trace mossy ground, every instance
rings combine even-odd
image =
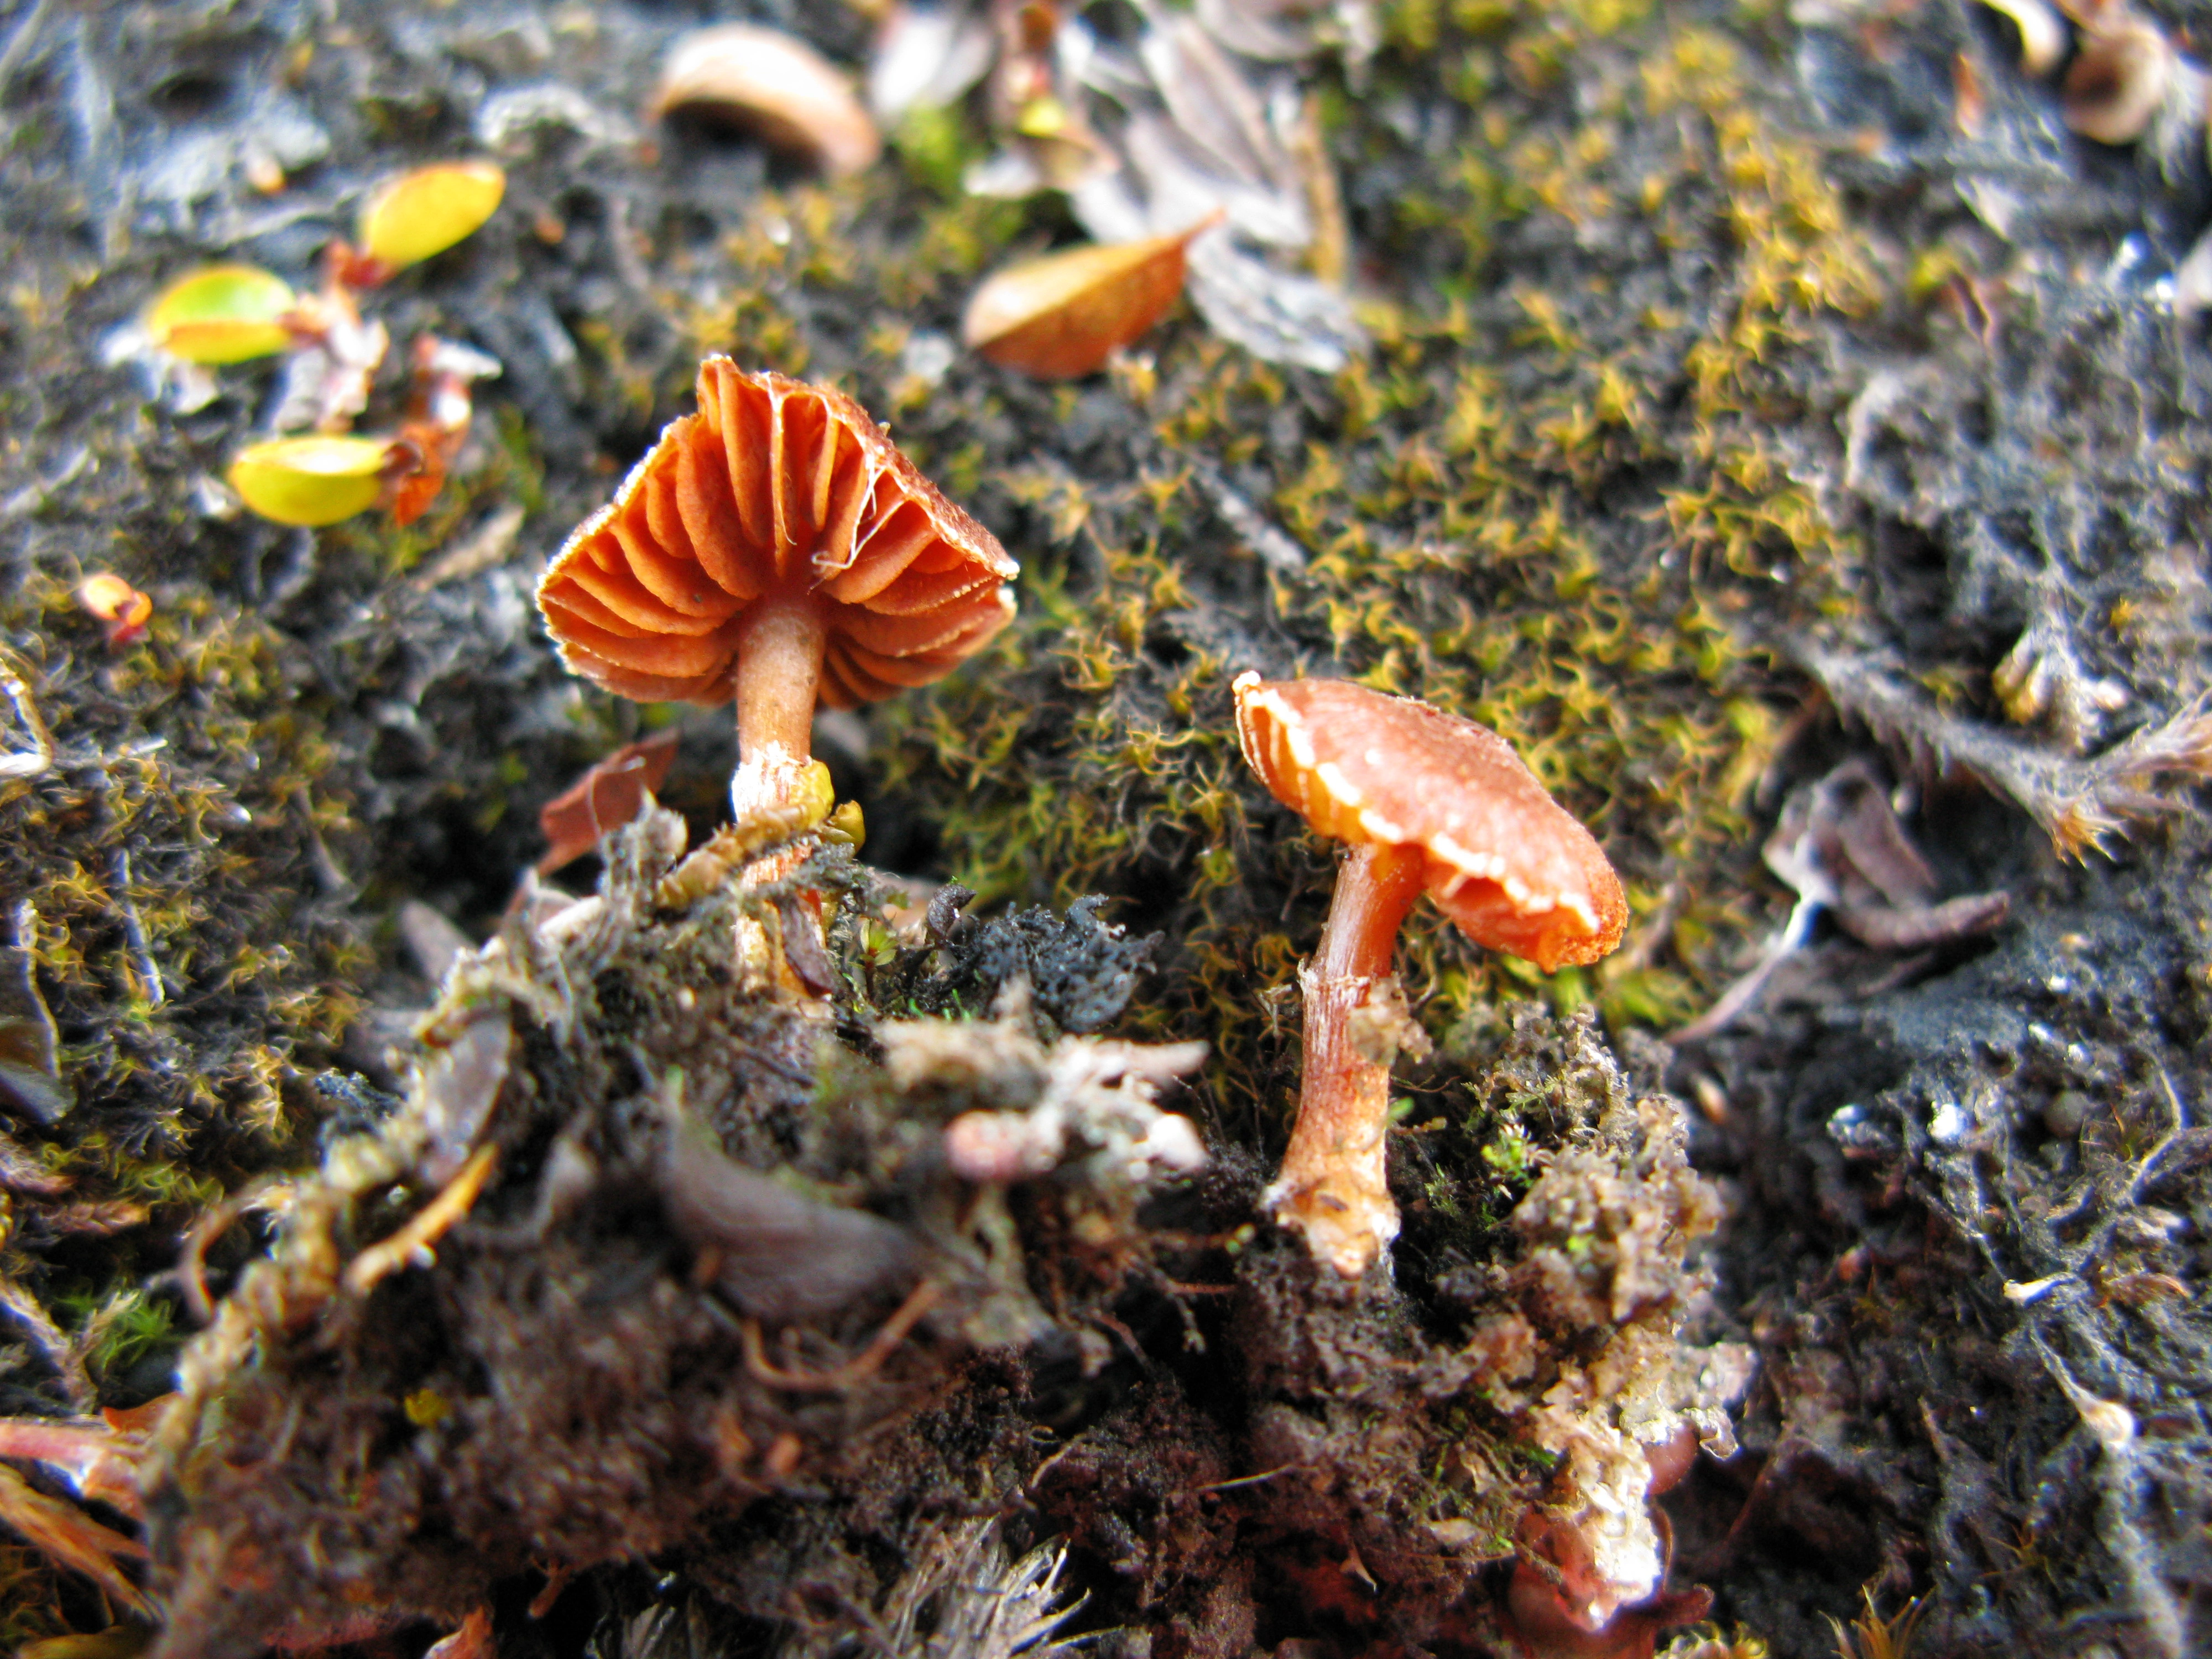
[[[1286,992],[1326,902],[1330,860],[1249,778],[1229,725],[1228,682],[1241,670],[1345,673],[1498,726],[1619,864],[1635,913],[1627,949],[1598,969],[1540,980],[1418,921],[1401,956],[1421,1018],[1462,1035],[1411,1070],[1401,1194],[1427,1267],[1480,1252],[1526,1176],[1512,1149],[1541,1137],[1484,1060],[1508,996],[1595,1006],[1617,1040],[1665,1029],[1708,1003],[1781,910],[1759,872],[1771,793],[1852,738],[1797,723],[1808,641],[1881,659],[1934,707],[2001,725],[1989,674],[2039,619],[2133,700],[2117,730],[2206,686],[2203,343],[2160,311],[2206,198],[2201,156],[2162,170],[2070,138],[2014,63],[2007,25],[1964,4],[1793,22],[1767,6],[1432,3],[1382,7],[1382,48],[1364,76],[1316,69],[1374,350],[1335,377],[1255,363],[1180,313],[1108,377],[1042,388],[957,356],[941,377],[917,374],[976,276],[1070,227],[1051,203],[984,203],[956,188],[985,139],[972,116],[917,125],[890,162],[839,185],[699,129],[639,131],[657,53],[689,11],[197,4],[22,12],[0,72],[0,635],[57,747],[52,771],[0,784],[0,888],[29,902],[37,986],[58,1024],[76,1110],[14,1133],[69,1194],[17,1193],[1,1270],[52,1314],[101,1399],[159,1387],[173,1303],[139,1289],[217,1192],[310,1157],[331,1108],[307,1083],[331,1066],[393,1079],[357,1015],[425,999],[389,920],[422,896],[481,929],[531,860],[535,805],[644,721],[565,681],[527,604],[534,563],[687,406],[698,356],[729,349],[749,364],[835,379],[890,423],[924,468],[1022,558],[1022,613],[988,655],[947,685],[876,708],[836,757],[895,867],[966,883],[988,905],[1110,896],[1109,915],[1164,939],[1132,1031],[1201,1039],[1198,1110],[1238,1168],[1264,1167],[1292,1097],[1296,1014]],[[2097,1273],[2163,1273],[2191,1297],[2098,1292],[2060,1340],[1999,1289],[2046,1269],[1903,1130],[1838,1151],[1830,1113],[1925,1115],[1902,1079],[1966,1051],[2008,1170],[2121,1152],[2045,1130],[2043,1108],[2064,1087],[2151,1124],[2153,1079],[2203,1098],[2200,835],[2085,872],[2055,863],[2039,830],[1936,793],[1917,825],[1941,868],[2016,902],[2010,950],[2047,951],[2094,910],[2120,932],[2100,957],[2150,1050],[2031,1088],[1985,1038],[2033,988],[1799,1017],[1692,1057],[1731,1121],[1698,1127],[1702,1162],[1741,1176],[1715,1330],[1735,1328],[1771,1363],[1747,1439],[1869,1506],[1781,1502],[1771,1547],[1709,1551],[1700,1571],[1778,1636],[1824,1642],[1805,1610],[1936,1583],[1930,1651],[2056,1641],[2069,1610],[2101,1609],[2152,1643],[2148,1583],[2186,1574],[2186,1539],[2130,1542],[2035,1342],[2148,1421],[2200,1413],[2201,1173],[2163,1188],[2179,1243],[2126,1242]],[[507,205],[478,237],[376,296],[401,340],[434,327],[497,355],[477,437],[434,515],[408,532],[364,520],[318,536],[211,512],[204,482],[252,430],[270,381],[264,369],[222,374],[223,395],[188,415],[151,401],[99,344],[193,262],[236,255],[304,280],[360,189],[385,172],[494,139],[511,174]],[[1984,1353],[2036,1455],[1990,1447],[1912,1402],[1957,1389],[1900,1357]],[[112,651],[69,597],[87,572],[112,568],[155,597],[145,642]],[[510,503],[526,510],[514,554],[473,574],[433,582],[436,559]],[[719,720],[691,720],[672,793],[709,816],[728,739]],[[1843,1263],[1874,1253],[1927,1255],[1882,1333]],[[85,1609],[33,1565],[0,1635],[44,1634]],[[20,1410],[66,1404],[52,1354],[25,1348],[5,1380]],[[762,8],[854,61],[866,50],[857,16]],[[265,201],[247,183],[241,134],[276,144],[291,178]],[[1988,114],[1978,132],[1954,116],[1954,63],[1976,64]],[[2106,1016],[2059,993],[2040,1018],[2069,1039]],[[85,1204],[143,1206],[122,1231],[85,1231]],[[1248,539],[1252,513],[1290,538],[1297,568]],[[532,117],[525,95],[550,82],[582,102]],[[2174,1514],[2194,1513],[2189,1481],[2152,1470]]]

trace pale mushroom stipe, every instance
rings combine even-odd
[[[1264,1201],[1279,1224],[1301,1232],[1315,1258],[1355,1279],[1386,1251],[1400,1224],[1386,1182],[1390,1042],[1357,1028],[1355,1016],[1388,1030],[1376,994],[1389,981],[1398,928],[1424,891],[1477,944],[1526,957],[1546,970],[1595,961],[1618,945],[1628,914],[1618,878],[1589,831],[1555,803],[1504,740],[1486,728],[1424,703],[1335,680],[1266,681],[1248,672],[1234,682],[1239,742],[1247,761],[1272,793],[1320,833],[1350,843],[1317,952],[1300,972],[1305,1006],[1301,1104],[1282,1168]]]

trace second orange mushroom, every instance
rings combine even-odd
[[[1321,833],[1350,843],[1319,947],[1300,974],[1305,999],[1302,1100],[1283,1166],[1266,1200],[1277,1221],[1302,1233],[1314,1257],[1354,1279],[1385,1253],[1400,1224],[1387,1187],[1389,1062],[1373,1058],[1354,1021],[1389,975],[1399,927],[1425,891],[1475,943],[1527,957],[1546,970],[1597,960],[1619,944],[1628,913],[1618,878],[1589,832],[1556,804],[1504,739],[1487,728],[1420,702],[1328,679],[1267,682],[1247,672],[1234,684],[1239,742],[1247,760],[1272,793]]]

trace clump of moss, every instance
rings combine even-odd
[[[1240,1266],[1233,1341],[1248,1392],[1249,1455],[1256,1467],[1293,1471],[1269,1492],[1260,1528],[1281,1544],[1279,1595],[1314,1602],[1347,1551],[1363,1565],[1360,1586],[1335,1577],[1326,1609],[1358,1630],[1425,1643],[1497,1632],[1498,1606],[1476,1579],[1482,1565],[1519,1554],[1583,1586],[1607,1585],[1615,1602],[1640,1600],[1658,1588],[1662,1551],[1645,1506],[1650,1453],[1685,1431],[1724,1456],[1735,1449],[1725,1407],[1748,1380],[1749,1354],[1725,1345],[1702,1352],[1677,1346],[1677,1327],[1709,1281],[1686,1253],[1718,1220],[1715,1191],[1687,1168],[1680,1105],[1631,1091],[1586,1013],[1562,1023],[1523,1003],[1503,1040],[1478,1063],[1474,1121],[1509,1120],[1528,1161],[1510,1176],[1516,1200],[1486,1227],[1468,1224],[1487,1202],[1442,1180],[1408,1206],[1396,1267],[1408,1299],[1382,1302],[1319,1286],[1295,1247],[1255,1246]]]
[[[361,1005],[356,988],[369,956],[348,904],[359,828],[274,630],[192,593],[156,586],[157,604],[144,641],[112,650],[64,582],[39,575],[0,599],[6,671],[22,690],[4,747],[28,753],[33,719],[52,741],[51,763],[0,782],[0,884],[9,895],[9,929],[27,993],[51,1018],[57,1041],[46,1111],[21,1114],[7,1145],[15,1209],[0,1262],[20,1301],[50,1311],[17,1383],[49,1409],[129,1404],[160,1386],[170,1302],[144,1297],[137,1281],[166,1266],[179,1234],[226,1187],[286,1156],[316,1115],[301,1079],[336,1058]],[[113,1241],[96,1251],[72,1243],[91,1236]]]

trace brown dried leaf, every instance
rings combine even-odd
[[[2009,896],[2002,890],[1965,896],[1938,904],[1911,908],[1841,904],[1834,908],[1838,924],[1856,939],[1874,949],[1900,951],[1923,949],[1991,931],[2002,924],[2008,914]]]
[[[90,1578],[118,1603],[143,1617],[151,1615],[152,1606],[143,1590],[122,1572],[117,1562],[122,1558],[143,1557],[144,1547],[133,1540],[102,1526],[73,1504],[37,1490],[10,1468],[0,1464],[0,1521],[51,1559]]]
[[[495,358],[433,335],[418,335],[410,350],[413,380],[408,417],[401,425],[385,471],[387,506],[395,524],[407,526],[428,509],[442,487],[447,471],[465,440],[472,420],[472,382],[500,374],[502,368]]]
[[[1994,890],[1936,902],[1938,880],[1898,820],[1887,791],[1869,761],[1855,759],[1792,791],[1762,852],[1765,863],[1798,894],[1798,902],[1753,968],[1731,984],[1706,1013],[1674,1033],[1674,1042],[1698,1041],[1727,1028],[1758,1001],[1776,969],[1806,944],[1820,909],[1829,909],[1844,932],[1875,951],[1900,951],[1924,949],[1990,932],[2002,923],[2009,911],[2008,894]]]
[[[1865,759],[1853,759],[1840,765],[1816,783],[1793,791],[1764,853],[1769,866],[1809,902],[1831,908],[1847,933],[1876,950],[1918,949],[1986,932],[2002,922],[2009,905],[2003,892],[1977,894],[1936,903],[1937,878],[1895,816],[1887,792]]]
[[[1853,760],[1838,767],[1819,783],[1812,797],[1810,832],[1816,854],[1846,901],[1864,896],[1863,889],[1870,884],[1887,906],[1921,908],[1932,903],[1939,885],[1935,873],[1905,835],[1885,788],[1865,760]],[[1784,823],[1792,816],[1790,806],[1784,806]]]
[[[800,40],[779,32],[742,23],[701,29],[679,38],[666,59],[651,106],[656,117],[680,109],[711,112],[751,129],[772,146],[800,152],[833,176],[845,176],[866,170],[881,155],[881,140],[874,122],[854,94],[849,77]]]
[[[678,734],[671,729],[627,745],[591,767],[579,781],[541,808],[540,825],[550,846],[536,866],[540,874],[550,874],[593,849],[604,835],[636,817],[647,793],[659,789],[678,750]]]
[[[1186,250],[1192,239],[1219,221],[1218,212],[1179,234],[1133,242],[1079,248],[1006,267],[986,281],[971,299],[963,320],[963,341],[994,362],[1050,379],[1075,379],[1099,368],[1111,351],[1141,337],[1170,309],[1182,291],[1187,270]]]

